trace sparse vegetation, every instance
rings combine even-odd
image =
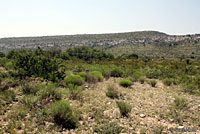
[[[156,87],[157,81],[155,80],[149,80],[149,84],[153,87]]]
[[[116,101],[118,107],[122,116],[128,116],[129,112],[131,112],[132,107],[128,104],[122,101]]]
[[[11,51],[3,57],[0,57],[0,133],[90,133],[134,133],[138,132],[143,133],[160,133],[164,132],[169,133],[169,127],[173,126],[176,127],[183,126],[188,128],[193,127],[198,128],[200,117],[199,113],[200,93],[200,66],[198,58],[180,58],[167,59],[166,57],[160,58],[144,57],[133,55],[129,56],[123,55],[118,57],[89,48],[82,49],[74,47],[65,51],[57,50],[43,50],[40,48],[33,50],[15,50]]]
[[[76,128],[78,124],[78,118],[75,114],[73,109],[71,107],[69,103],[64,101],[57,101],[53,103],[51,107],[52,115],[55,122],[56,123],[59,125],[61,125],[63,128],[72,129]]]
[[[108,87],[108,91],[106,92],[106,96],[111,97],[109,98],[116,99],[114,98],[118,99],[119,98],[119,94],[117,90],[112,86],[114,85],[109,85]]]
[[[129,80],[125,80],[127,79],[123,80],[120,80],[119,84],[124,87],[130,87],[132,84],[133,83]]]

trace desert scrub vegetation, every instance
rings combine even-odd
[[[123,79],[125,80],[120,80],[119,82],[120,86],[126,87],[130,87],[133,83],[129,80],[127,79]]]
[[[132,108],[131,105],[128,104],[122,101],[116,101],[116,103],[119,109],[122,116],[126,116],[127,117],[129,113],[130,113]]]
[[[103,81],[103,76],[101,72],[97,71],[93,71],[91,72],[87,75],[86,80],[88,83],[94,83]]]
[[[149,84],[153,87],[156,87],[157,81],[155,80],[149,80]]]
[[[97,126],[94,127],[94,132],[104,134],[119,134],[123,132],[125,128],[121,126],[120,126],[115,122],[105,122],[107,123]]]
[[[75,85],[80,86],[84,84],[84,78],[80,77],[82,76],[76,75],[69,75],[65,80],[66,85],[72,84]]]
[[[114,99],[116,98],[117,100],[119,97],[119,93],[116,88],[112,85],[108,85],[106,95],[108,97]]]
[[[172,81],[174,80],[170,79],[167,78],[163,80],[164,85],[169,86],[174,82]]]
[[[153,125],[158,126],[165,122],[164,127],[154,132],[160,134],[162,130],[169,132],[167,128],[173,125],[177,127],[181,125],[185,127],[198,127],[200,118],[199,114],[200,78],[200,63],[198,58],[176,58],[172,59],[143,57],[133,58],[129,58],[126,55],[109,58],[109,54],[104,54],[96,50],[85,48],[83,49],[71,48],[66,51],[56,50],[43,50],[39,48],[34,50],[13,50],[0,59],[0,133],[71,133],[137,133],[145,126],[151,127]],[[147,121],[149,118],[138,116],[138,113],[144,114],[151,118],[151,124]],[[158,88],[152,88],[156,82],[148,82],[153,80],[159,81]],[[125,118],[119,119],[118,115],[119,111],[122,117],[130,115],[131,118]],[[122,88],[131,86],[134,90]],[[134,106],[134,112],[131,112],[131,106]],[[140,118],[142,118],[143,125],[140,124]],[[172,98],[175,94],[179,98]],[[170,86],[165,90],[166,86],[174,84]],[[147,130],[146,133],[151,132],[151,130]],[[133,81],[137,83],[132,85]],[[137,120],[131,120],[132,117]],[[159,84],[162,80],[163,84]]]
[[[73,108],[72,108],[68,102],[62,101],[58,101],[54,102],[51,106],[51,108],[52,116],[56,124],[61,125],[63,128],[72,129],[76,128],[78,126],[78,122],[79,118],[76,114]]]
[[[83,90],[81,86],[73,85],[74,84],[70,84],[67,86],[70,92],[70,99],[76,100],[80,100],[82,96],[82,92]]]

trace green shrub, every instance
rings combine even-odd
[[[139,80],[141,84],[144,84],[145,80],[145,78],[144,77],[140,77]]]
[[[38,96],[27,95],[23,97],[21,101],[21,103],[28,107],[29,108],[33,108],[37,106],[37,103],[39,99]]]
[[[81,86],[84,82],[83,78],[81,76],[77,75],[71,75],[69,76],[65,79],[65,81],[66,85],[73,84],[74,85]]]
[[[69,129],[73,129],[77,127],[78,123],[78,118],[75,114],[73,109],[71,107],[69,103],[64,101],[58,101],[54,102],[51,106],[51,110],[53,118],[56,124],[60,125],[64,128]]]
[[[144,74],[139,71],[134,71],[132,77],[132,81],[135,82],[139,80],[143,75]]]
[[[10,87],[14,87],[18,85],[18,82],[17,81],[10,78],[9,78],[2,80],[0,84],[0,91],[3,91],[9,89]]]
[[[131,112],[132,107],[128,104],[122,101],[116,101],[118,107],[122,116],[128,116],[128,113]]]
[[[170,79],[167,78],[163,80],[164,85],[169,86],[174,82],[172,81],[174,80]]]
[[[13,63],[10,61],[9,61],[5,63],[5,68],[8,69],[12,69],[13,67]]]
[[[77,86],[72,84],[69,84],[68,86],[70,93],[70,99],[76,100],[74,99],[79,100],[80,100],[82,95],[82,87],[81,86]]]
[[[122,133],[122,132],[124,129],[125,128],[120,126],[115,122],[107,122],[107,123],[100,125],[94,127],[94,132],[98,133],[99,134],[118,134]]]
[[[102,74],[105,79],[109,79],[111,75],[111,71],[108,69],[104,69],[102,72]]]
[[[116,68],[111,71],[111,76],[114,77],[122,77],[124,72],[123,71],[121,68]]]
[[[186,98],[182,97],[175,96],[174,104],[174,108],[180,110],[187,108],[188,104],[188,100]]]
[[[184,92],[191,93],[189,94],[195,93],[195,90],[196,92],[198,88],[197,87],[194,83],[188,83],[190,84],[185,84],[184,87]]]
[[[118,99],[119,98],[119,94],[117,90],[115,89],[113,89],[115,88],[111,85],[108,86],[108,91],[106,92],[106,96],[112,98],[113,99],[117,98]]]
[[[87,74],[86,72],[81,72],[77,75],[81,76],[84,80],[86,80]]]
[[[162,73],[161,70],[155,69],[151,69],[153,70],[149,70],[145,72],[147,78],[154,79],[158,79],[161,75],[162,77]]]
[[[56,89],[55,85],[51,84],[46,86],[42,85],[40,85],[42,86],[38,88],[42,88],[37,92],[37,94],[40,98],[41,100],[45,100],[43,99],[47,100],[51,100],[51,99],[55,100],[59,100],[63,97],[62,96],[61,92],[57,89]]]
[[[12,111],[8,114],[8,117],[12,119],[13,120],[20,120],[24,119],[28,112],[28,110],[25,106],[21,105],[18,105],[20,106],[13,107]]]
[[[0,91],[0,104],[2,100],[6,102],[7,103],[11,103],[14,99],[15,101],[16,96],[14,92],[9,90],[4,90],[6,91]]]
[[[34,94],[34,95],[40,90],[34,85],[32,85],[28,83],[25,83],[22,87],[22,92],[25,94]]]
[[[103,76],[101,72],[97,71],[94,71],[90,72],[87,76],[86,81],[89,83],[94,83],[103,81]]]
[[[149,80],[149,84],[153,87],[156,87],[157,81],[155,80]]]
[[[15,51],[14,54],[14,67],[18,72],[18,77],[19,75],[20,79],[24,79],[24,78],[33,76],[40,77],[53,81],[55,81],[54,82],[64,78],[64,72],[63,72],[59,70],[59,65],[62,63],[57,59],[55,59],[47,55],[49,54],[46,54],[46,56],[44,51],[40,49],[36,49],[35,51],[23,50]]]
[[[133,83],[129,80],[120,80],[119,84],[124,87],[130,87],[132,84]]]
[[[5,57],[5,54],[2,52],[0,52],[0,58]]]

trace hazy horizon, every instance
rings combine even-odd
[[[26,37],[45,36],[64,35],[87,34],[121,33],[125,32],[146,31],[157,31],[172,35],[200,34],[200,17],[198,17],[200,1],[196,0],[166,0],[162,1],[156,0],[147,1],[143,0],[138,1],[134,0],[103,0],[99,1],[95,0],[86,0],[82,1],[74,0],[56,0],[58,1],[50,0],[28,0],[30,1],[22,0],[14,1],[9,0],[5,1],[1,1],[0,10],[0,15],[1,19],[0,24],[0,38],[11,37]]]

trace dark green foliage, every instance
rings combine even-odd
[[[164,85],[169,86],[174,82],[172,81],[174,80],[170,79],[167,78],[163,80]]]
[[[33,52],[25,50],[20,50],[22,51],[16,52],[14,59],[14,68],[18,70],[18,74],[21,79],[27,77],[33,76],[40,77],[54,81],[58,81],[58,79],[62,79],[64,76],[63,77],[63,72],[58,71],[59,67],[59,61],[50,57],[46,56],[42,50],[35,50],[35,52]],[[41,52],[38,52],[39,51]]]
[[[102,51],[95,49],[83,46],[79,47],[68,48],[62,55],[61,53],[61,57],[64,59],[75,58],[81,59],[86,61],[93,60],[103,60],[107,59],[109,60],[114,58],[114,56],[110,54],[107,54]]]
[[[80,77],[82,76],[76,75],[72,75],[68,76],[65,80],[66,85],[73,84],[74,85],[81,86],[84,82],[84,78]]]
[[[5,54],[2,52],[0,52],[0,58],[5,57]]]
[[[147,78],[153,79],[151,78],[155,79],[159,79],[158,78],[163,75],[162,74],[161,70],[155,69],[151,69],[153,70],[149,70],[145,73]]]
[[[119,98],[119,94],[117,90],[115,89],[113,89],[115,88],[111,85],[108,86],[108,91],[106,92],[106,96],[111,97],[109,98],[116,99],[114,98],[118,99]]]
[[[145,78],[144,77],[140,77],[139,80],[141,84],[144,84],[145,80]]]
[[[138,58],[140,57],[136,54],[131,54],[126,57],[130,59],[133,58],[139,59]]]
[[[107,123],[97,126],[94,128],[94,132],[98,133],[99,134],[120,134],[124,129],[124,128],[120,126],[115,122],[110,122],[108,123],[107,121]]]
[[[94,83],[103,81],[103,76],[101,72],[97,71],[94,71],[90,72],[87,76],[86,81],[89,83]]]
[[[157,81],[155,80],[149,80],[149,84],[153,87],[156,87]]]
[[[57,101],[53,103],[51,107],[52,116],[56,124],[60,125],[64,128],[69,129],[73,129],[77,127],[78,123],[78,116],[75,115],[74,111],[68,102],[62,101]]]
[[[114,68],[111,72],[111,76],[114,77],[122,77],[123,75],[123,70],[119,68]]]
[[[116,101],[116,103],[119,109],[122,116],[128,116],[128,115],[131,111],[132,107],[128,104],[122,101]]]
[[[129,80],[120,80],[119,84],[124,87],[130,87],[132,84],[133,83]]]

